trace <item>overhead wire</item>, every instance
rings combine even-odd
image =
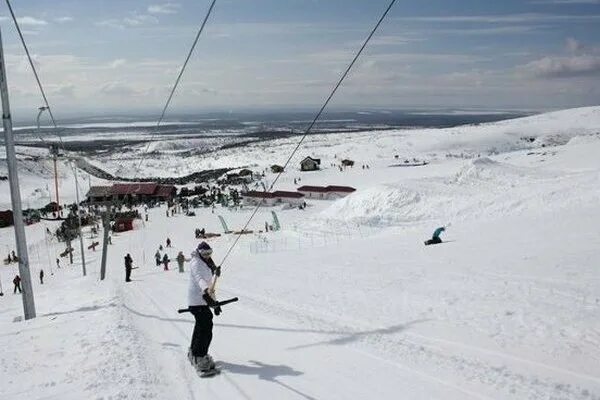
[[[397,0],[392,0],[387,7],[381,16],[344,72],[309,125],[296,145],[280,171],[275,178],[269,187],[268,192],[272,190],[307,137],[337,91],[364,50],[379,27],[386,17]],[[264,198],[261,198],[239,234],[226,252],[219,266],[222,267],[246,230],[260,209],[265,203]]]
[[[63,151],[66,153],[66,149],[62,137],[58,131],[58,127],[51,107],[50,106],[47,96],[34,63],[28,46],[25,40],[18,21],[11,4],[10,0],[5,0],[22,45],[26,54],[27,59],[34,75],[36,81],[44,102],[45,107],[49,114],[55,131],[54,133],[58,138]],[[46,145],[46,141],[41,136],[37,130],[35,135]],[[75,175],[73,164],[69,164]]]
[[[30,66],[34,75],[46,108],[51,118],[55,133],[64,152],[66,155],[66,148],[63,140],[58,130],[57,123],[51,108],[45,91],[25,40],[18,21],[11,4],[10,0],[5,0],[13,21],[22,45],[24,49]],[[68,164],[73,174],[76,184],[77,198],[79,198],[79,186],[77,172],[70,158]],[[80,204],[77,204],[77,209],[79,234],[82,235],[81,230],[81,221]],[[83,250],[82,248],[82,264],[84,268],[84,276],[85,274],[85,266]],[[44,144],[46,144],[45,140],[40,136],[39,131],[35,131],[37,135]],[[80,240],[84,240],[82,236]]]
[[[137,167],[134,171],[134,179],[136,178],[147,155],[151,144],[158,131],[158,129],[163,120],[176,90],[185,71],[189,61],[192,55],[202,33],[212,12],[216,2],[216,0],[212,0],[212,1],[190,48],[186,58],[172,87],[166,102],[163,107],[161,114],[157,122],[155,131],[150,138],[140,161]]]
[[[17,31],[21,42],[26,53],[27,58],[32,70],[44,101],[45,106],[46,106],[52,121],[54,128],[57,128],[57,124],[50,106],[44,89],[34,64],[32,58],[25,40],[21,30],[17,19],[13,10],[10,0],[5,0]],[[57,134],[62,144],[62,138],[57,132]]]
[[[386,17],[397,0],[392,0],[389,4],[346,69],[305,131],[284,164],[282,171],[278,173],[273,181],[269,186],[268,193],[272,190],[299,149],[344,81],[377,30]],[[157,130],[151,135],[145,150],[139,163],[135,170],[134,179],[137,177],[146,158],[152,141],[156,135],[183,75],[196,46],[209,18],[212,13],[216,0],[212,1],[200,27],[179,73],[166,101],[156,125]],[[57,125],[42,84],[34,64],[28,48],[11,5],[10,0],[5,0],[25,51],[30,65],[54,126],[57,130]],[[260,209],[265,204],[262,198],[255,208],[242,229],[242,232],[246,231],[248,227]],[[238,235],[227,251],[219,266],[222,267],[241,238],[241,235]],[[57,131],[56,134],[64,150],[64,143],[60,135]]]

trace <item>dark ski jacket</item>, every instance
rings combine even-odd
[[[441,228],[437,228],[434,232],[432,238],[439,238],[440,234],[445,231],[445,227],[439,227]]]

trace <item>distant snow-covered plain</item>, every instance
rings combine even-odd
[[[98,282],[100,252],[87,251],[88,277],[82,278],[77,246],[74,265],[56,269],[55,259],[64,246],[45,236],[45,228],[56,228],[51,221],[26,227],[39,318],[14,322],[22,314],[21,297],[12,294],[11,281],[17,266],[0,266],[0,276],[5,296],[0,298],[0,396],[4,399],[154,398],[159,399],[351,399],[600,399],[600,157],[600,107],[587,107],[498,122],[438,129],[372,131],[310,135],[275,188],[292,191],[299,185],[351,185],[358,191],[338,201],[308,200],[306,211],[281,207],[261,209],[250,227],[257,233],[243,236],[224,266],[219,297],[239,296],[240,302],[225,307],[223,315],[215,318],[215,336],[211,351],[225,372],[209,381],[199,379],[185,358],[193,325],[191,316],[175,312],[186,304],[187,275],[153,266],[153,255],[168,236],[175,247],[166,251],[172,260],[180,250],[188,254],[195,247],[194,228],[222,232],[217,216],[222,215],[233,229],[240,229],[253,210],[197,209],[195,217],[165,217],[165,207],[150,210],[149,222],[137,222],[135,231],[113,235],[107,281]],[[250,167],[258,171],[284,162],[299,137],[287,137],[204,153],[177,154],[180,150],[206,145],[197,139],[164,137],[152,143],[152,155],[143,162],[143,171],[135,172],[147,144],[86,158],[91,164],[122,176],[181,176],[205,169]],[[52,194],[50,162],[29,159],[37,149],[19,147],[23,200],[30,205],[46,204]],[[297,163],[306,155],[322,159],[322,171],[299,173]],[[218,263],[233,241],[231,234],[210,240]],[[61,189],[66,199],[74,199],[72,178],[66,165],[61,165]],[[15,248],[12,228],[0,229],[0,255]],[[280,232],[258,233],[273,211],[277,211],[283,227]],[[447,226],[442,245],[426,247],[422,244],[438,226]],[[123,256],[130,252],[134,260],[133,283],[124,283]],[[0,209],[10,205],[7,183],[0,180]],[[341,171],[334,165],[344,158],[354,159],[356,166]],[[36,279],[41,268],[47,273],[43,286]],[[85,232],[86,245],[98,240]],[[267,171],[267,184],[276,177]],[[88,191],[85,179],[81,195]],[[92,177],[91,184],[103,182]]]

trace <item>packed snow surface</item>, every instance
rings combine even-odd
[[[238,296],[239,302],[226,306],[215,322],[211,353],[224,371],[212,379],[200,379],[186,359],[194,318],[176,311],[186,305],[188,275],[179,273],[174,262],[168,272],[154,265],[154,252],[169,236],[174,246],[165,250],[172,261],[180,250],[187,255],[197,246],[194,228],[223,233],[217,215],[224,216],[232,230],[242,228],[253,209],[198,208],[195,217],[165,216],[166,206],[150,209],[148,222],[136,221],[134,231],[113,235],[108,251],[108,278],[99,282],[101,249],[86,251],[87,277],[81,277],[81,257],[77,243],[73,266],[57,255],[65,248],[45,231],[57,228],[56,222],[44,221],[26,228],[38,318],[23,322],[21,296],[11,293],[16,264],[0,267],[0,277],[5,296],[0,297],[0,398],[5,399],[472,399],[600,399],[600,158],[600,107],[590,107],[489,124],[442,129],[312,135],[298,155],[322,158],[322,171],[299,173],[296,160],[277,184],[278,189],[292,190],[298,185],[352,185],[357,191],[339,200],[309,200],[305,210],[279,206],[260,210],[250,226],[255,233],[242,236],[225,264],[217,290],[221,299]],[[172,155],[183,148],[182,142],[161,142],[144,172],[189,172],[216,166],[264,168],[284,161],[297,138],[288,138],[184,158]],[[23,195],[46,186],[48,165],[23,160]],[[235,240],[233,234],[209,240],[218,264]],[[0,228],[0,254],[15,248],[12,228]],[[282,231],[259,233],[273,210],[282,222]],[[425,247],[423,243],[438,226],[446,226],[443,244]],[[134,260],[133,282],[124,283],[123,257],[129,252]],[[355,166],[341,171],[336,165],[343,158],[355,159]],[[85,247],[102,239],[85,229]],[[46,272],[43,286],[37,279],[42,268]],[[65,177],[62,188],[74,195]],[[109,159],[92,161],[111,167]],[[276,177],[267,171],[266,184]]]

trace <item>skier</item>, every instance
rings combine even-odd
[[[195,324],[190,347],[188,351],[188,358],[191,363],[202,376],[208,376],[213,375],[219,372],[212,358],[208,353],[209,348],[213,335],[212,331],[213,325],[213,315],[209,307],[217,305],[215,308],[215,314],[219,315],[221,311],[216,301],[212,296],[210,292],[210,287],[213,275],[220,276],[220,267],[216,267],[211,258],[212,250],[208,244],[203,241],[198,245],[197,249],[193,252],[190,267],[190,277],[188,293],[189,310],[194,316],[195,320]]]
[[[18,290],[19,293],[22,293],[21,286],[20,287],[21,279],[17,274],[13,280],[14,287],[13,294],[16,294],[17,290]]]
[[[170,238],[167,238],[166,241],[166,247],[171,247],[171,242]]]
[[[434,232],[431,239],[428,240],[424,242],[426,244],[424,245],[429,245],[442,243],[442,241],[440,237],[441,233],[445,231],[445,227],[438,227]]]
[[[60,270],[61,266],[60,268],[60,262],[59,258],[56,258],[57,269],[58,267]]]
[[[166,252],[163,257],[162,262],[164,266],[164,270],[167,271],[169,270],[168,266],[170,261]]]
[[[40,284],[44,285],[43,284],[44,273],[43,269],[40,269],[39,277],[40,281]]]
[[[160,266],[161,262],[161,257],[160,250],[157,250],[156,254],[155,252],[155,256],[156,266]]]
[[[176,259],[178,263],[179,271],[181,273],[185,272],[184,271],[184,262],[189,262],[190,260],[191,259],[186,259],[182,251],[181,250],[178,254]]]
[[[132,266],[133,260],[129,253],[125,256],[124,260],[125,264],[126,277],[125,281],[127,282],[131,282],[130,276],[131,278],[131,272],[133,268]]]

